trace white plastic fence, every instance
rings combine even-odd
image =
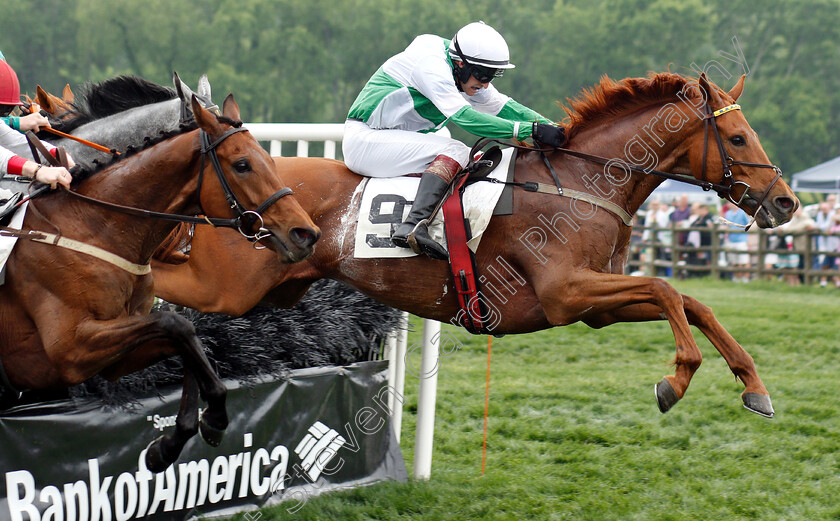
[[[339,123],[318,124],[304,123],[249,123],[244,124],[258,141],[270,141],[270,147],[269,151],[272,156],[282,156],[281,144],[285,141],[292,141],[297,142],[297,157],[309,157],[309,142],[324,142],[324,158],[336,159],[336,146],[343,136],[344,125]]]
[[[423,329],[423,346],[421,361],[417,416],[413,475],[415,479],[430,479],[431,470],[439,350],[440,322],[425,319]],[[297,142],[296,157],[310,157],[310,142],[323,142],[323,157],[336,159],[337,144],[342,140],[344,125],[340,123],[314,124],[309,123],[246,123],[245,126],[257,140],[270,142],[269,151],[272,156],[282,156],[282,142]],[[403,328],[386,340],[386,355],[389,361],[389,386],[397,392],[389,394],[389,405],[392,412],[392,422],[398,442],[400,438],[405,378],[408,313],[403,313]],[[440,132],[445,135],[450,135],[445,126]]]

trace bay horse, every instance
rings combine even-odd
[[[177,458],[186,442],[197,432],[211,445],[218,445],[228,422],[225,406],[225,387],[209,364],[191,323],[177,314],[165,312],[149,314],[154,299],[153,278],[148,265],[154,251],[179,221],[194,219],[196,214],[204,214],[216,225],[235,226],[254,243],[258,242],[285,262],[298,261],[310,255],[320,232],[292,196],[276,173],[270,156],[241,124],[238,106],[231,95],[225,100],[222,117],[210,113],[193,97],[190,104],[196,121],[190,126],[148,142],[147,147],[76,176],[72,191],[55,191],[30,201],[21,236],[6,265],[5,285],[0,286],[0,378],[10,389],[47,390],[74,386],[98,374],[113,380],[176,354],[182,357],[184,369],[183,393],[175,431],[150,443],[144,460],[150,471],[162,471]],[[208,403],[199,421],[199,397]]]

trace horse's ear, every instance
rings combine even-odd
[[[209,111],[203,108],[197,97],[193,94],[190,99],[193,114],[196,121],[200,128],[211,135],[218,135],[222,133],[222,128],[217,118]]]
[[[36,96],[35,101],[41,108],[45,110],[49,113],[53,113],[54,111],[49,95],[46,92],[40,85],[36,85]]]
[[[712,91],[712,89],[704,72],[699,75],[698,82],[703,90],[707,98],[707,100]]]
[[[223,115],[235,121],[240,121],[240,110],[238,105],[234,99],[233,93],[230,93],[225,99],[223,103]]]
[[[74,101],[74,95],[69,84],[70,83],[66,84],[63,90],[62,97],[63,100],[68,103],[73,103]]]
[[[186,85],[182,82],[177,72],[175,70],[173,73],[173,83],[176,90],[177,95],[182,101],[186,103],[189,97],[185,91]],[[190,89],[186,89],[188,91]]]
[[[735,102],[739,98],[743,91],[743,87],[746,75],[742,74],[735,86],[728,93],[733,99]]]
[[[717,87],[712,84],[707,78],[705,72],[700,74],[700,76],[698,79],[698,83],[705,93],[705,97],[708,102],[711,102],[718,99],[719,97],[717,90]]]
[[[197,89],[197,93],[200,97],[204,97],[206,100],[210,101],[212,98],[211,91],[211,87],[207,75],[203,74],[199,79]]]

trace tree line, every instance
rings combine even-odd
[[[495,81],[499,89],[556,121],[566,116],[558,104],[596,83],[603,74],[618,79],[668,70],[693,77],[701,69],[727,91],[743,72],[748,75],[745,91],[739,102],[772,161],[789,175],[840,154],[840,0],[770,0],[758,3],[745,0],[541,0],[506,2],[499,0],[183,0],[44,0],[35,6],[28,0],[4,0],[5,29],[0,34],[0,49],[19,74],[22,91],[34,94],[36,84],[58,94],[68,82],[74,89],[87,81],[99,81],[121,74],[132,74],[168,86],[174,70],[192,86],[203,73],[208,73],[216,101],[233,91],[247,122],[341,122],[365,81],[390,56],[403,49],[417,34],[432,33],[450,38],[461,25],[481,19],[498,29],[507,39],[516,68]]]

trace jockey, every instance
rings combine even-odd
[[[470,147],[459,141],[431,133],[450,120],[463,129],[482,137],[523,140],[529,137],[546,145],[558,147],[565,143],[564,129],[500,92],[491,84],[492,80],[515,66],[509,62],[509,49],[504,39],[496,30],[482,22],[474,22],[460,29],[451,41],[435,35],[419,35],[404,51],[388,59],[369,80],[351,107],[345,127],[343,150],[346,166],[353,171],[367,177],[391,177],[423,172],[417,195],[407,219],[395,229],[391,238],[395,246],[410,247],[435,259],[448,260],[448,251],[429,236],[427,221],[447,190],[449,183],[468,164]]]
[[[0,175],[20,175],[32,178],[49,185],[54,189],[60,184],[69,188],[72,177],[67,168],[46,166],[25,158],[31,156],[27,141],[21,132],[29,130],[37,131],[41,128],[50,126],[49,121],[43,115],[35,113],[22,117],[9,117],[7,123],[6,118],[16,106],[23,105],[20,101],[19,84],[16,73],[6,61],[0,59],[0,115],[4,118],[0,123]],[[44,143],[51,153],[55,154],[55,147],[48,143]],[[73,160],[68,156],[68,162],[73,166]]]

